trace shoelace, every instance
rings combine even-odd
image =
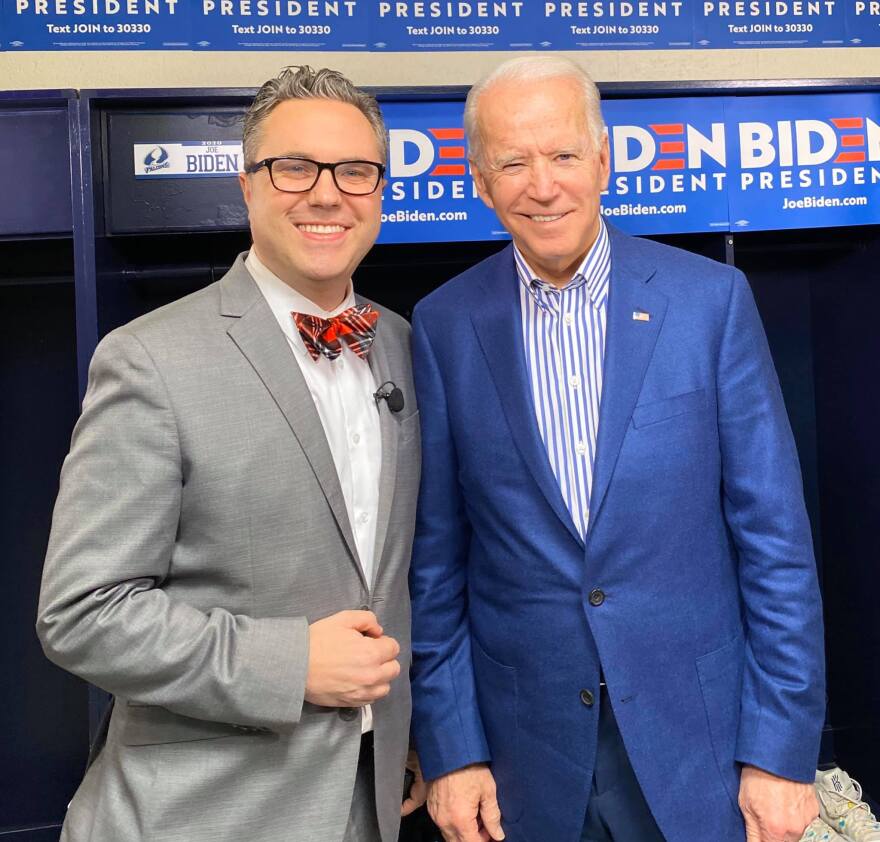
[[[844,829],[852,819],[853,832],[865,831],[864,823],[871,822],[875,826],[869,830],[880,830],[880,825],[867,804],[862,801],[862,787],[855,779],[850,779],[855,795],[854,799],[844,794],[831,791],[827,792],[838,802],[845,802],[846,805],[835,819],[839,829]]]

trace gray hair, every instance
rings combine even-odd
[[[495,84],[504,81],[518,81],[527,83],[559,78],[570,78],[582,87],[588,129],[597,150],[601,145],[605,129],[601,111],[599,91],[589,74],[576,63],[566,58],[545,55],[519,57],[504,62],[478,81],[469,91],[465,105],[464,124],[470,155],[477,162],[481,162],[482,148],[478,115],[479,102],[485,92]]]
[[[376,136],[383,163],[387,160],[388,141],[384,121],[376,97],[360,90],[340,72],[326,68],[314,69],[307,65],[286,67],[279,74],[262,85],[245,115],[243,131],[243,152],[245,164],[255,163],[253,157],[259,143],[262,124],[277,106],[286,100],[319,99],[336,101],[353,105],[366,117]]]

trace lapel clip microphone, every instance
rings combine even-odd
[[[385,381],[373,395],[378,410],[380,401],[385,400],[389,409],[393,413],[399,413],[404,407],[405,403],[402,390],[395,385],[392,381]]]

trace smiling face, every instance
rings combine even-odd
[[[367,196],[352,196],[340,192],[335,185],[330,171],[323,171],[314,188],[306,193],[286,193],[273,188],[267,168],[263,167],[253,173],[239,176],[248,212],[254,248],[261,261],[278,277],[311,300],[328,310],[338,305],[344,298],[351,275],[374,242],[379,232],[381,209],[381,187]],[[376,134],[366,117],[354,105],[325,99],[285,100],[274,108],[260,126],[254,162],[277,156],[294,156],[329,162],[352,160],[382,161]]]
[[[576,80],[564,76],[531,82],[501,80],[485,90],[478,103],[478,122],[482,153],[479,160],[472,160],[475,181],[483,202],[493,208],[533,270],[546,281],[561,287],[568,282],[598,235],[600,194],[607,186],[609,175],[609,155],[607,135],[597,150],[589,128],[582,89]]]

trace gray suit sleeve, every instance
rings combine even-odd
[[[169,576],[181,505],[183,461],[173,409],[160,373],[138,338],[118,331],[102,341],[93,358],[82,416],[75,428],[70,451],[63,466],[40,595],[37,630],[47,656],[58,665],[112,693],[194,718],[283,731],[298,722],[303,704],[308,657],[308,623],[304,617],[254,619],[218,608],[204,611],[169,597],[161,585]]]

